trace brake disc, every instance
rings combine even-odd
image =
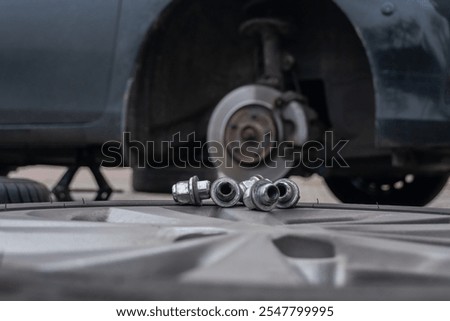
[[[243,180],[256,175],[261,175],[272,180],[286,176],[292,167],[294,161],[287,158],[280,148],[279,142],[284,140],[284,128],[281,113],[275,106],[277,100],[282,96],[281,92],[273,88],[260,85],[249,85],[236,89],[223,98],[216,108],[209,122],[208,131],[209,150],[211,158],[223,175],[231,177],[237,180]]]

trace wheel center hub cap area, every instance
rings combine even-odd
[[[274,141],[277,136],[277,128],[271,111],[263,106],[251,105],[240,109],[230,118],[225,131],[224,142],[227,147],[227,151],[236,161],[241,162],[243,166],[248,165],[253,165],[268,157],[272,149],[275,145]]]

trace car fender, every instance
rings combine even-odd
[[[428,146],[450,144],[450,93],[449,89],[450,71],[449,67],[450,35],[449,19],[450,15],[450,5],[443,0],[432,1],[428,0],[364,0],[360,1],[344,0],[335,0],[335,2],[347,16],[356,30],[367,53],[373,77],[376,106],[376,136],[378,146],[391,147],[423,145]]]
[[[376,142],[379,147],[402,147],[420,144],[425,146],[450,145],[450,23],[450,5],[443,0],[432,1],[428,0],[363,0],[359,1],[347,0],[334,0],[335,4],[342,10],[352,24],[361,40],[369,60],[375,91],[376,113]],[[127,97],[142,45],[147,41],[147,35],[168,7],[177,2],[173,0],[123,0],[114,68],[109,99],[109,111],[120,111],[121,132],[125,129]]]

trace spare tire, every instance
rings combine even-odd
[[[38,182],[26,179],[0,177],[0,204],[13,203],[26,203],[49,202],[50,200],[50,192],[46,186]]]

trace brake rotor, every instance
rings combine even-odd
[[[281,158],[278,148],[278,142],[283,141],[284,134],[282,121],[278,112],[275,108],[275,103],[282,93],[275,89],[260,85],[249,85],[236,89],[223,98],[216,108],[210,119],[208,129],[208,138],[212,161],[215,162],[222,174],[237,180],[243,180],[255,175],[262,175],[267,178],[274,180],[285,176],[290,170],[292,161]]]

